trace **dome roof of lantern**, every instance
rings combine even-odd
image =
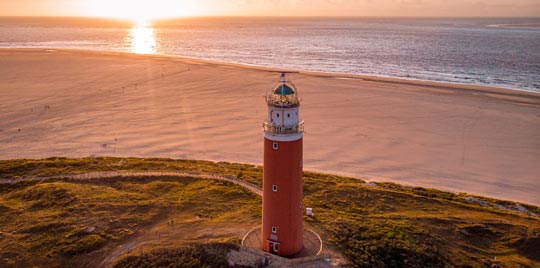
[[[279,83],[281,84],[277,85],[273,91],[273,94],[280,95],[290,95],[295,94],[295,90],[290,86],[285,83]]]

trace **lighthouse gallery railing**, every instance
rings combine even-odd
[[[301,102],[300,101],[297,95],[297,94],[286,95],[270,94],[271,95],[267,95],[266,99],[268,104],[272,105],[281,106],[292,106],[297,105]]]
[[[263,123],[263,128],[265,132],[268,132],[276,134],[293,134],[295,133],[304,132],[304,121],[301,121],[298,125],[292,126],[276,126],[275,124]]]

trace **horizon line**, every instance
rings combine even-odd
[[[197,15],[191,16],[174,16],[149,19],[150,20],[164,20],[173,19],[196,18],[424,18],[435,19],[439,18],[444,19],[453,19],[451,18],[460,19],[481,19],[494,18],[492,19],[501,18],[521,18],[540,19],[540,16],[372,16],[368,15],[352,16],[345,15],[341,16],[337,15],[336,16],[304,15],[288,15],[284,16],[256,15]],[[109,16],[82,16],[52,15],[0,15],[0,18],[88,18],[101,19],[124,20],[132,20],[129,18],[124,18]]]

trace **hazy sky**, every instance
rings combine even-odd
[[[0,16],[93,16],[116,17],[142,17],[200,16],[229,15],[260,16],[405,16],[540,16],[540,0],[287,0],[125,0],[0,0]]]

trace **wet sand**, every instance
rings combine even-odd
[[[250,67],[174,57],[150,56],[105,52],[58,50],[0,50],[0,159],[24,158],[106,156],[164,157],[199,159],[262,164],[262,122],[267,118],[264,97],[279,76],[260,67]],[[540,94],[484,87],[361,76],[303,72],[291,76],[303,100],[301,111],[306,129],[304,140],[304,168],[308,170],[347,175],[374,181],[389,181],[458,192],[465,192],[540,205]]]

